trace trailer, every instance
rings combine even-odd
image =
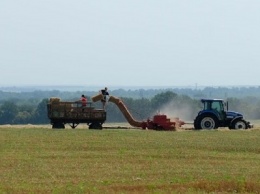
[[[53,128],[57,129],[61,129],[65,128],[65,124],[69,124],[72,128],[76,128],[80,123],[84,123],[88,125],[90,130],[91,129],[102,129],[102,125],[106,120],[106,111],[103,109],[97,109],[93,106],[92,102],[88,102],[84,105],[80,102],[61,101],[60,98],[50,98],[48,105],[47,103],[48,117]]]

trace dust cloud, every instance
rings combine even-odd
[[[163,114],[168,115],[166,116],[172,119],[177,118],[178,118],[184,121],[189,121],[187,122],[193,121],[194,117],[194,114],[192,108],[187,104],[181,104],[177,102],[173,101],[170,102],[164,105],[159,108],[158,109],[153,115],[158,114]]]

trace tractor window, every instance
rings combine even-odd
[[[212,107],[210,107],[214,110],[219,111],[217,112],[222,112],[223,108],[223,106],[221,102],[212,102]]]
[[[211,108],[211,102],[205,102],[204,105],[204,110],[210,110]]]

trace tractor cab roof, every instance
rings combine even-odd
[[[202,103],[207,102],[214,102],[212,101],[217,102],[222,102],[225,100],[221,99],[201,99],[201,101]]]

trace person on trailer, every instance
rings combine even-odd
[[[82,107],[86,107],[87,103],[87,97],[86,99],[85,95],[82,94],[80,101],[81,101],[82,105]]]
[[[106,96],[109,95],[108,90],[108,89],[106,86],[104,89],[100,90],[100,91],[103,96],[103,98],[101,100],[103,107],[104,110],[106,106]]]

